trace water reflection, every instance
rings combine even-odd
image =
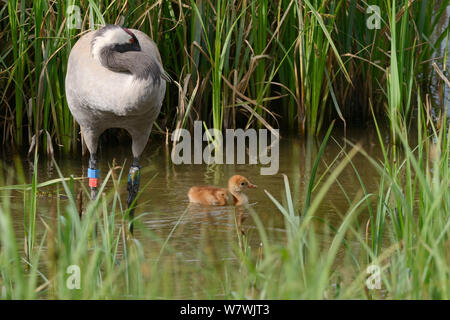
[[[283,173],[289,177],[291,191],[295,206],[301,209],[315,155],[319,147],[319,141],[313,140],[306,141],[296,137],[284,137],[280,142],[279,174],[272,176],[260,176],[260,165],[173,165],[170,160],[170,151],[163,141],[153,140],[141,158],[142,171],[141,186],[142,193],[138,201],[135,214],[141,227],[137,229],[135,235],[150,256],[157,257],[161,243],[146,235],[149,231],[161,239],[167,239],[177,258],[187,262],[196,261],[199,250],[210,255],[213,260],[234,259],[233,249],[239,235],[245,235],[252,246],[258,247],[260,242],[255,224],[248,209],[238,208],[233,206],[211,207],[189,204],[187,194],[190,187],[194,185],[212,185],[226,187],[229,177],[235,174],[243,175],[259,187],[247,193],[252,210],[257,214],[272,241],[283,241],[285,236],[283,216],[263,191],[266,190],[282,203],[285,203]],[[317,214],[320,219],[334,226],[339,226],[343,214],[348,210],[350,203],[361,191],[361,186],[353,168],[349,165],[339,177],[328,193]],[[103,179],[111,167],[115,167],[114,178],[118,178],[123,170],[120,188],[122,207],[126,207],[126,175],[131,157],[130,146],[125,144],[119,147],[104,145],[99,155],[99,167]],[[332,171],[344,158],[345,154],[341,152],[343,147],[349,152],[351,145],[344,146],[341,132],[336,131],[335,138],[330,139],[320,164],[317,179],[324,180],[329,173],[323,175],[326,170]],[[360,144],[374,159],[382,159],[381,153],[375,132],[368,130],[351,130],[347,136],[349,141]],[[368,192],[377,192],[379,175],[363,155],[358,154],[353,158],[353,163]],[[62,156],[55,160],[63,175],[78,177],[85,175],[87,159]],[[38,200],[38,213],[44,220],[49,219],[53,196],[57,191],[55,186],[40,188],[42,193]],[[20,238],[23,238],[23,194],[15,192],[12,199],[15,226]],[[57,170],[51,168],[43,157],[38,164],[38,182],[58,178]],[[363,211],[360,217],[362,223],[367,221],[368,213]],[[113,190],[113,178],[106,185],[106,190]],[[42,233],[44,229],[38,218],[38,233]],[[81,189],[79,182],[75,182],[76,191]],[[323,246],[329,246],[328,240],[324,239]],[[27,171],[33,168],[25,163]],[[61,204],[68,200],[61,199]],[[31,181],[31,175],[26,177]]]

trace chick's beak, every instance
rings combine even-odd
[[[248,188],[257,188],[257,186],[253,184],[249,183],[248,184]]]

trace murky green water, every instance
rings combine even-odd
[[[144,191],[138,202],[135,215],[140,217],[138,222],[142,225],[136,229],[135,236],[142,244],[146,253],[152,258],[158,254],[161,244],[147,234],[149,230],[162,239],[166,239],[179,221],[178,226],[171,236],[169,244],[177,258],[188,263],[197,261],[199,249],[203,252],[206,247],[213,247],[215,252],[211,259],[223,260],[234,258],[233,247],[237,244],[236,217],[242,216],[242,226],[249,238],[251,245],[257,247],[260,242],[253,219],[246,210],[235,216],[235,207],[209,207],[189,206],[187,195],[189,188],[194,185],[213,185],[226,187],[228,178],[235,174],[241,174],[259,187],[246,192],[251,204],[273,241],[283,241],[285,233],[283,216],[264,192],[266,190],[281,202],[284,197],[284,183],[282,173],[289,177],[291,190],[295,201],[300,209],[303,205],[304,194],[312,164],[319,147],[319,140],[312,140],[308,153],[308,144],[303,138],[283,137],[280,144],[279,174],[271,176],[260,176],[260,165],[173,165],[170,160],[170,151],[163,140],[152,140],[141,158],[142,172],[141,187]],[[361,188],[353,168],[348,166],[328,193],[317,215],[334,226],[338,226],[349,207],[349,201],[342,190],[343,188],[350,200],[359,201]],[[117,164],[129,163],[131,156],[131,147],[125,144],[118,146],[103,145],[99,155],[101,175],[104,178],[114,158]],[[350,141],[357,142],[374,158],[381,159],[379,145],[375,132],[371,130],[353,130],[347,133],[347,137]],[[369,192],[377,192],[379,176],[363,155],[359,154],[352,160]],[[333,163],[341,150],[337,143],[343,145],[342,132],[336,132],[334,142],[331,137],[321,162],[319,178],[329,165],[331,170],[343,160],[342,155]],[[56,159],[63,175],[79,177],[86,173],[87,158],[74,159],[66,156]],[[23,193],[13,192],[12,199],[15,229],[19,237],[23,239]],[[42,182],[58,177],[56,169],[49,170],[50,166],[46,160],[41,159],[38,168],[38,181]],[[38,214],[44,221],[49,218],[52,196],[41,196],[38,200]],[[121,187],[122,206],[126,207],[126,178],[123,177]],[[42,188],[41,191],[55,193],[55,186]],[[38,217],[38,234],[43,234],[44,228]],[[360,217],[361,222],[367,221],[368,215],[365,209]],[[323,246],[328,246],[329,237],[324,237]],[[29,172],[31,177],[31,171],[25,161],[25,173]],[[144,189],[144,185],[154,177],[150,185]],[[125,177],[128,172],[128,164],[124,171]],[[106,192],[112,188],[111,180]],[[180,217],[188,210],[180,222]],[[351,147],[347,145],[346,150],[349,151]],[[323,181],[329,176],[326,174]]]

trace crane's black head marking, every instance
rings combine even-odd
[[[134,34],[126,28],[122,28],[125,32],[129,34],[131,38],[130,38],[128,43],[120,44],[115,44],[111,50],[116,51],[121,53],[129,51],[141,51],[141,48],[138,40]]]

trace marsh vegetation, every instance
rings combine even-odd
[[[449,1],[370,1],[381,9],[380,29],[367,27],[366,1],[264,1],[23,1],[0,1],[0,127],[2,139],[0,186],[0,295],[2,299],[43,298],[140,298],[347,299],[446,299],[450,298],[450,228],[448,91]],[[175,80],[168,89],[146,157],[148,168],[144,171],[134,237],[127,233],[128,213],[123,197],[123,169],[129,156],[111,145],[128,140],[121,131],[105,132],[103,153],[102,184],[97,200],[91,202],[83,174],[79,130],[68,109],[63,87],[70,48],[82,33],[104,23],[116,23],[148,33],[158,45],[167,72]],[[259,166],[179,165],[171,163],[167,136],[177,128],[192,129],[195,120],[202,120],[206,128],[281,128],[280,172],[287,175],[259,176]],[[187,187],[200,180],[219,185],[236,172],[244,174],[262,189],[253,195],[255,204],[244,210],[230,207],[215,210],[186,206]],[[367,266],[380,266],[381,290],[369,290],[366,284]],[[82,273],[80,289],[69,289],[67,267],[77,265]],[[68,5],[77,5],[80,13],[80,29],[69,27]],[[25,162],[25,153],[31,146],[30,163]]]

